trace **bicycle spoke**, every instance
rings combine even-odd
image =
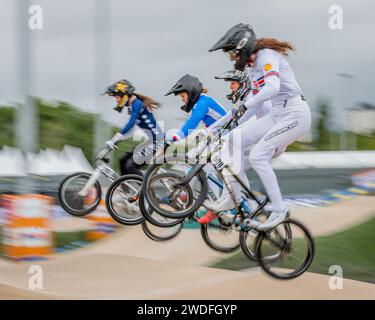
[[[312,238],[306,228],[300,223],[295,220],[289,219],[288,221],[284,222],[273,230],[266,234],[263,234],[261,241],[259,245],[258,253],[260,257],[260,264],[264,271],[274,277],[282,279],[290,279],[298,276],[305,272],[310,265],[314,254]],[[270,254],[270,248],[276,248],[280,256],[274,255],[273,258]],[[280,231],[276,228],[283,228],[285,232],[285,237]],[[276,240],[271,236],[272,232],[276,239]]]

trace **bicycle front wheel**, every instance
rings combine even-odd
[[[72,215],[77,217],[81,217],[86,215],[90,213],[96,209],[100,202],[102,192],[100,184],[97,180],[93,186],[89,189],[85,195],[81,195],[80,193],[90,178],[92,176],[88,173],[82,172],[77,172],[65,178],[60,184],[58,192],[58,197],[60,206],[67,212]]]
[[[308,229],[301,223],[293,219],[288,219],[269,231],[260,232],[256,241],[256,251],[259,261],[259,265],[266,273],[275,278],[284,280],[296,278],[304,273],[308,269],[312,262],[314,255],[314,241]]]
[[[161,173],[150,176],[146,179],[144,187],[145,197],[150,206],[159,214],[165,217],[175,219],[179,219],[188,217],[194,214],[202,204],[207,194],[207,180],[202,171],[193,178],[190,183],[182,184],[184,176],[176,173],[168,172]]]
[[[109,213],[113,219],[123,225],[136,225],[144,221],[144,219],[140,211],[138,202],[139,198],[139,194],[143,183],[143,177],[135,174],[128,174],[130,175],[125,175],[118,178],[112,183],[108,189],[106,196],[106,206]]]

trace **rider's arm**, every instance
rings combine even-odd
[[[106,145],[110,147],[112,149],[114,149],[116,144],[120,141],[127,139],[129,136],[133,131],[132,129],[133,129],[136,123],[136,121],[142,106],[142,102],[137,100],[135,100],[132,105],[132,112],[130,118],[128,122],[121,131],[116,133],[112,138],[111,140],[106,141]]]
[[[247,111],[245,114],[248,119],[257,113],[265,102],[271,99],[279,93],[280,89],[279,66],[279,58],[276,52],[272,50],[265,50],[259,54],[257,64],[261,66],[264,80],[264,85],[259,92],[255,95],[250,97],[246,100],[245,104]]]
[[[182,138],[188,136],[191,131],[197,128],[197,127],[206,115],[208,111],[208,106],[206,103],[202,103],[198,102],[192,109],[192,113],[190,117],[179,131],[179,138]]]
[[[248,120],[254,116],[252,113],[247,112],[246,111],[240,119],[239,118],[238,125],[240,125]]]
[[[256,110],[258,110],[255,114],[255,115],[251,112],[247,113],[245,112],[238,122],[239,125],[247,121],[251,118],[255,116],[258,120],[259,119],[265,116],[270,113],[272,106],[270,102],[263,103],[261,107]]]
[[[131,132],[133,128],[136,124],[137,119],[142,107],[142,102],[139,100],[135,100],[131,106],[132,110],[130,118],[128,122],[123,128],[120,132],[123,136],[126,136],[123,138],[126,138],[127,134]]]
[[[113,150],[116,149],[116,145],[119,141],[123,140],[124,136],[120,133],[119,132],[115,134],[112,138],[112,139],[105,142],[106,146]]]
[[[228,112],[218,120],[216,121],[207,128],[208,133],[209,133],[213,132],[216,128],[220,128],[229,121],[232,117],[232,112]]]

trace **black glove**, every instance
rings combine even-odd
[[[238,108],[233,108],[232,113],[233,113],[233,117],[237,122],[240,119],[247,110],[246,106],[243,104],[242,104],[237,107]]]

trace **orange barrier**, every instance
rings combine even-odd
[[[106,208],[104,199],[101,199],[99,205],[96,210],[88,215],[87,218],[95,223],[95,229],[86,232],[85,236],[88,241],[92,241],[100,239],[106,236],[114,231],[119,224],[114,220],[111,217],[108,213]]]
[[[3,254],[8,257],[17,260],[29,260],[47,258],[53,251],[53,240],[50,226],[51,222],[51,205],[54,200],[50,197],[34,194],[28,195],[3,195],[1,199],[5,210],[5,224],[3,230],[2,240]]]

